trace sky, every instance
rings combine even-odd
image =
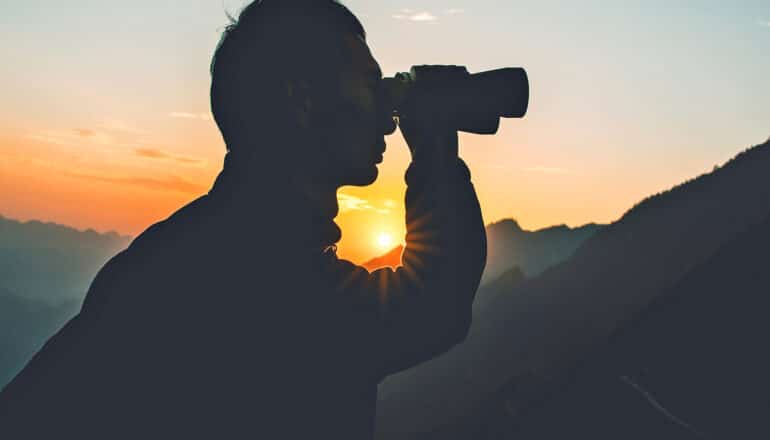
[[[612,222],[643,198],[712,169],[747,147],[763,142],[770,134],[770,1],[673,1],[605,2],[505,1],[478,0],[471,2],[345,0],[367,30],[369,45],[387,77],[418,64],[458,64],[473,72],[516,65],[527,69],[531,88],[529,113],[523,119],[504,119],[496,136],[460,134],[460,154],[469,165],[486,223],[514,217],[527,230],[558,224],[576,226],[591,222]],[[223,27],[228,23],[225,10],[235,14],[247,2],[231,0],[38,1],[0,3],[0,204],[0,214],[21,220],[40,219],[78,227],[135,235],[207,191],[222,166],[225,147],[209,112],[209,63]],[[403,174],[409,162],[409,152],[398,131],[387,138],[388,145],[377,182],[369,187],[342,187],[339,193],[340,256],[360,263],[402,240],[404,232]]]

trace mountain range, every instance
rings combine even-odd
[[[82,231],[58,224],[35,221],[21,222],[0,216],[0,387],[7,383],[48,338],[78,311],[83,298],[94,276],[107,260],[128,245],[130,238],[113,233],[100,234],[92,230]]]
[[[603,227],[603,225],[593,223],[574,228],[563,225],[554,226],[533,231],[522,229],[515,219],[506,219],[486,225],[487,243],[487,262],[482,278],[481,284],[492,282],[507,272],[519,273],[524,277],[536,276],[546,269],[569,258],[580,245]],[[361,264],[370,271],[380,267],[396,267],[400,265],[403,245],[399,245],[384,254]]]
[[[770,402],[767,397],[770,393],[770,353],[766,347],[770,326],[767,313],[770,308],[770,274],[767,264],[767,255],[770,248],[770,215],[763,221],[750,227],[719,248],[715,254],[695,267],[617,330],[570,371],[562,375],[556,387],[551,383],[550,397],[522,412],[518,417],[466,420],[466,427],[482,427],[485,432],[506,432],[510,438],[544,439],[572,437],[603,439],[632,438],[721,438],[770,439]],[[500,393],[509,403],[517,401],[516,393]],[[541,378],[534,383],[548,383]],[[452,432],[461,432],[454,426]]]
[[[475,411],[516,391],[517,399],[507,400],[508,413],[539,405],[548,394],[544,389],[556,388],[582,362],[659,298],[664,298],[689,276],[706,276],[702,268],[723,249],[739,240],[752,241],[743,234],[759,229],[770,216],[770,144],[766,142],[741,153],[721,167],[640,202],[617,221],[599,231],[581,245],[570,258],[529,279],[483,287],[479,290],[471,332],[466,341],[441,357],[388,379],[382,384],[378,413],[379,438],[436,438],[431,433],[449,433],[441,428],[464,419],[476,420],[478,429],[487,428]],[[760,251],[750,253],[732,252],[736,265],[757,265]],[[712,293],[728,304],[734,295],[742,298],[750,293],[715,288]],[[764,277],[754,277],[747,284],[755,291],[770,292]],[[717,264],[712,264],[711,283],[725,282]],[[688,315],[686,309],[679,314],[680,325],[687,325]],[[505,438],[488,431],[486,438]],[[583,402],[592,402],[591,394],[582,396]],[[697,309],[699,300],[696,296],[691,307]],[[770,248],[760,240],[759,250]],[[746,310],[747,319],[755,317],[752,311]]]
[[[538,275],[548,268],[569,258],[583,242],[602,229],[604,225],[591,223],[575,228],[571,228],[565,225],[554,226],[532,231],[522,229],[515,219],[506,219],[486,226],[488,248],[487,263],[482,279],[482,284],[492,281],[513,267],[518,267],[526,277],[533,277]]]
[[[109,258],[127,246],[132,238],[112,232],[102,234],[90,229],[83,231],[53,223],[34,221],[21,222],[0,216],[0,287],[10,291],[19,296],[39,300],[52,304],[74,300],[81,300],[97,271]]]

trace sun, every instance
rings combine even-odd
[[[385,232],[381,232],[376,236],[376,240],[375,242],[378,249],[383,250],[390,250],[393,246],[395,242],[393,235],[389,233]]]

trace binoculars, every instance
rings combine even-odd
[[[383,79],[386,105],[395,117],[407,117],[428,118],[442,122],[459,131],[480,134],[495,134],[498,128],[500,117],[513,118],[522,118],[527,111],[529,98],[529,85],[527,75],[523,68],[505,68],[470,74],[464,66],[428,65],[412,66],[409,72],[398,73],[393,77]]]

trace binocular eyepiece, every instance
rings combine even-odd
[[[527,111],[529,98],[529,85],[527,75],[523,68],[505,68],[470,74],[464,66],[423,65],[411,67],[410,72],[398,73],[393,78],[383,78],[386,104],[396,117],[425,117],[441,121],[460,131],[479,134],[495,134],[498,128],[500,117],[513,118],[522,118]]]

